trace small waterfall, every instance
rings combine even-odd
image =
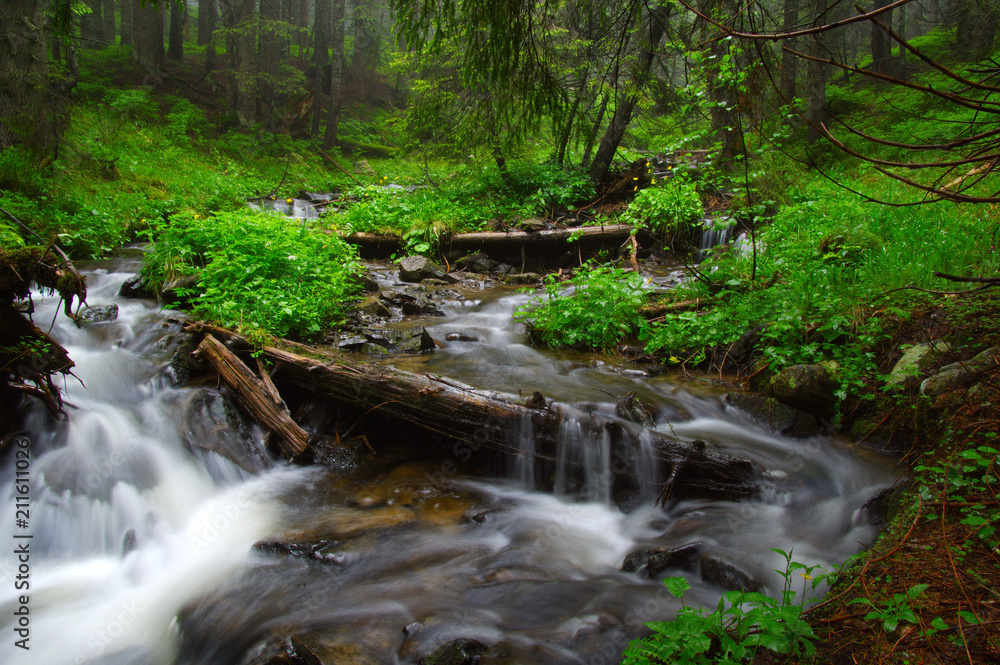
[[[710,251],[716,246],[728,244],[732,236],[735,224],[731,218],[724,217],[715,219],[706,219],[704,222],[704,229],[699,240],[698,253],[698,260],[700,261],[705,259]]]

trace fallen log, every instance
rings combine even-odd
[[[458,443],[452,450],[469,454],[483,447],[512,454],[531,454],[537,463],[554,463],[560,422],[564,417],[563,409],[534,399],[529,406],[519,404],[502,395],[486,392],[432,374],[415,374],[341,354],[328,353],[315,348],[309,357],[274,346],[265,346],[259,354],[276,368],[271,377],[278,386],[291,384],[317,397],[362,408],[365,418],[385,418],[398,420]],[[607,414],[595,415],[592,429],[606,428],[612,435],[614,448],[624,456],[635,455],[641,438],[653,441],[661,462],[679,470],[674,481],[673,496],[741,499],[756,494],[759,469],[751,461],[736,458],[645,428],[640,424]],[[188,331],[242,343],[242,338],[227,330],[200,323],[188,325]],[[530,430],[525,426],[529,422],[533,440],[532,451],[527,453],[512,434]],[[634,465],[626,463],[611,471],[616,475],[610,481],[621,485],[618,475],[630,473]]]
[[[631,225],[618,224],[601,226],[551,229],[537,231],[481,232],[453,234],[440,237],[440,254],[448,260],[481,250],[495,260],[518,264],[523,260],[534,266],[556,258],[570,249],[585,254],[601,249],[610,249],[622,246],[632,236],[634,229]],[[392,235],[367,233],[353,233],[343,238],[348,243],[358,246],[363,256],[376,258],[398,253],[403,247],[403,239]]]
[[[270,395],[266,384],[255,376],[251,370],[231,351],[211,335],[206,335],[198,347],[196,352],[210,363],[222,380],[238,394],[242,405],[254,419],[278,437],[278,446],[287,459],[295,459],[308,450],[309,435],[291,417],[280,398],[276,400]]]

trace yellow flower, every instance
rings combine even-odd
[[[640,178],[637,177],[633,177],[633,180],[636,181]]]
[[[681,362],[680,358],[674,355],[670,355],[669,359],[672,364],[677,364]]]
[[[195,213],[193,216],[194,219],[196,220],[200,218],[199,214]]]
[[[291,198],[287,198],[285,202],[290,204],[293,203],[293,199]]]
[[[805,580],[812,580],[813,578],[812,576],[805,573],[800,573],[801,577]]]

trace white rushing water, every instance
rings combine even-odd
[[[634,457],[640,500],[627,515],[615,508],[608,474],[611,441],[587,420],[615,407],[609,398],[563,420],[553,467],[531,464],[533,449],[509,463],[510,477],[483,481],[479,469],[446,459],[413,459],[413,453],[381,452],[370,470],[347,471],[260,464],[257,476],[203,446],[208,439],[242,447],[251,459],[263,459],[262,435],[254,427],[234,427],[213,387],[174,387],[163,369],[181,340],[179,313],[158,310],[154,303],[115,298],[126,273],[100,271],[89,274],[90,305],[118,304],[118,321],[77,328],[60,315],[52,333],[77,363],[65,385],[67,419],[55,420],[38,404],[26,404],[30,515],[24,528],[18,522],[14,453],[2,456],[0,535],[8,544],[0,561],[0,663],[138,665],[249,663],[255,654],[281,648],[295,634],[364,653],[374,662],[411,663],[453,638],[473,638],[499,646],[518,663],[584,662],[591,653],[619,653],[641,621],[668,618],[677,606],[656,580],[618,571],[625,556],[639,547],[670,548],[696,543],[703,555],[728,558],[777,593],[780,558],[770,547],[795,548],[798,561],[831,566],[875,533],[860,506],[892,478],[884,464],[862,459],[827,440],[791,441],[764,432],[712,402],[645,385],[646,395],[660,395],[659,424],[681,438],[706,440],[729,452],[754,458],[776,478],[764,499],[750,502],[688,501],[663,509],[653,506],[658,477],[652,448],[644,438]],[[527,346],[509,314],[527,298],[521,295],[451,309],[435,335],[461,330],[477,342],[457,342],[427,360],[437,373],[478,379],[488,388],[512,392],[544,381],[549,391],[597,395],[597,386],[640,387],[641,381],[609,368],[555,358]],[[307,552],[275,555],[255,545],[261,541],[304,544]],[[689,571],[695,584],[690,597],[712,603],[720,591]],[[36,321],[52,321],[57,299],[36,294]],[[28,542],[27,576],[20,580],[17,548]],[[27,624],[29,652],[17,647],[19,625]],[[511,440],[530,439],[530,423],[523,423]],[[689,418],[666,425],[664,415],[683,413]],[[548,484],[555,493],[533,491]]]

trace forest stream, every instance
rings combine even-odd
[[[118,304],[118,320],[78,328],[56,312],[58,298],[35,292],[35,322],[55,321],[52,334],[77,363],[64,385],[68,418],[55,421],[39,403],[27,417],[30,443],[30,527],[18,528],[12,482],[4,486],[0,533],[30,535],[30,649],[21,652],[9,638],[0,642],[1,663],[135,665],[263,663],[276,654],[306,649],[325,663],[414,663],[457,639],[485,644],[480,663],[617,663],[629,639],[642,635],[644,621],[669,619],[680,605],[660,583],[665,576],[684,575],[693,585],[684,602],[714,606],[727,583],[781,595],[784,559],[770,548],[794,551],[793,560],[831,570],[877,534],[867,503],[899,477],[894,464],[831,438],[789,439],[772,434],[722,403],[720,390],[706,383],[653,376],[606,358],[533,349],[511,314],[530,297],[501,286],[468,291],[440,303],[446,316],[419,320],[442,346],[430,354],[385,359],[409,371],[429,372],[522,401],[537,391],[577,417],[562,419],[553,464],[534,464],[529,453],[496,459],[490,465],[468,462],[449,448],[412,447],[404,436],[355,467],[297,466],[274,461],[265,450],[263,432],[227,410],[215,384],[174,384],[167,363],[183,340],[184,315],[148,301],[118,299],[119,286],[138,268],[136,259],[84,264],[91,305]],[[596,422],[630,391],[640,399],[654,428],[758,463],[760,494],[748,501],[685,500],[656,504],[664,480],[648,450],[635,454],[636,492],[625,502],[611,491],[609,437]],[[17,627],[16,559],[7,547],[0,572],[0,614],[5,636]],[[241,448],[251,462],[241,468],[206,444]],[[3,456],[4,478],[14,478],[14,456]],[[392,285],[395,275],[382,271],[379,280]]]

